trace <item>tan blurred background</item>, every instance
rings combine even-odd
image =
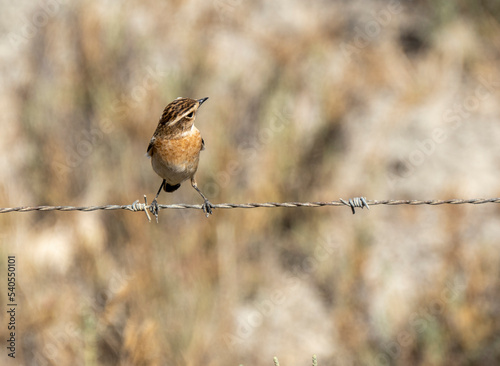
[[[164,106],[177,97],[210,98],[201,108],[196,123],[205,140],[197,181],[212,202],[325,201],[361,196],[371,199],[444,199],[500,196],[500,7],[497,1],[284,1],[201,0],[160,2],[138,1],[47,0],[3,2],[0,29],[1,176],[0,206],[129,204],[146,194],[151,202],[161,181],[151,168],[145,151]],[[209,219],[197,210],[161,210],[159,224],[148,222],[144,214],[124,211],[11,213],[0,215],[0,271],[7,274],[7,254],[17,257],[17,358],[9,359],[2,340],[0,364],[42,365],[271,365],[274,355],[286,366],[310,364],[311,355],[317,354],[320,365],[482,365],[500,363],[500,208],[499,204],[430,207],[378,206],[352,214],[346,207],[216,210]],[[175,194],[161,194],[159,203],[201,203],[199,195],[186,183]],[[1,311],[0,340],[8,339],[7,318]],[[0,291],[2,310],[8,303],[5,280]]]

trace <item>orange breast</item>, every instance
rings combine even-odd
[[[199,131],[194,126],[191,131],[177,139],[165,139],[157,136],[153,146],[152,157],[152,166],[156,173],[170,184],[177,184],[193,176],[198,168],[199,156],[202,146],[202,139]]]

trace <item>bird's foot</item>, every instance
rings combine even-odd
[[[158,223],[158,219],[159,207],[156,198],[155,198],[151,204],[149,209],[152,214],[155,215],[156,219],[157,224]]]
[[[203,203],[202,208],[207,218],[213,213],[212,210],[213,206],[214,207],[208,199],[205,199],[204,204]]]

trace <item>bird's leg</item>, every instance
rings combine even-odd
[[[162,182],[155,198],[151,204],[150,207],[150,211],[155,215],[157,223],[158,223],[158,216],[159,208],[157,203],[157,199],[166,182],[165,178]]]
[[[212,210],[213,206],[210,202],[201,191],[197,186],[197,185],[194,175],[191,179],[191,184],[194,189],[199,193],[204,200],[204,204],[202,206],[204,212],[205,212],[207,218],[211,213],[212,215]]]

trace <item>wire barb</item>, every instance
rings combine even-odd
[[[348,200],[350,201],[347,202],[341,198],[340,197],[340,201],[345,205],[351,207],[353,215],[355,214],[355,208],[358,207],[362,209],[365,207],[369,210],[370,209],[367,202],[365,197],[357,197],[353,198]]]
[[[149,222],[151,222],[151,219],[147,209],[149,206],[147,202],[147,198],[145,194],[144,197],[144,199],[145,203],[143,204],[139,203],[139,200],[134,201],[130,207],[130,211],[136,212],[139,211],[144,211],[147,217]]]

